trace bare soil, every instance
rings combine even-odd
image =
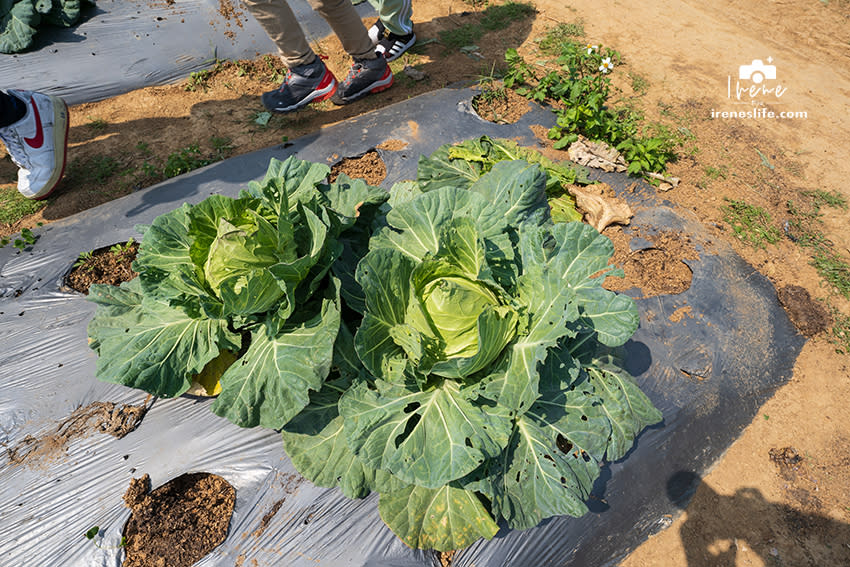
[[[504,68],[504,50],[513,47],[530,62],[541,58],[536,41],[553,25],[583,21],[587,42],[617,49],[623,56],[611,76],[619,103],[628,103],[683,137],[678,160],[667,169],[682,182],[662,197],[703,223],[713,240],[725,241],[780,290],[796,285],[810,294],[810,306],[827,306],[844,316],[850,315],[850,302],[825,283],[812,265],[812,252],[790,238],[756,249],[738,238],[724,219],[725,199],[742,200],[767,210],[771,225],[781,231],[792,217],[788,203],[812,210],[812,190],[835,191],[850,201],[847,100],[850,95],[850,2],[844,0],[793,2],[652,0],[631,6],[615,0],[534,0],[537,16],[476,40],[482,60],[431,42],[393,64],[397,72],[407,64],[426,74],[421,81],[396,72],[396,84],[385,92],[340,108],[324,103],[261,124],[259,94],[276,86],[283,68],[273,57],[219,64],[203,83],[159,86],[72,108],[68,172],[59,190],[42,211],[10,226],[0,226],[0,236],[59,219],[161,180],[169,157],[196,146],[187,156],[210,161],[278,144],[346,119],[458,81],[478,80]],[[780,566],[837,566],[850,564],[850,410],[850,357],[839,352],[820,316],[785,299],[785,307],[809,340],[795,364],[793,379],[759,410],[758,415],[701,484],[683,512],[622,562],[622,567]],[[439,32],[478,22],[480,7],[461,0],[414,1],[414,19],[420,40],[437,39]],[[767,93],[737,101],[735,87],[740,67],[758,58],[774,65],[785,94]],[[850,213],[842,208],[822,207],[814,224],[842,259],[850,261]],[[669,239],[636,256],[657,256],[638,286],[649,294],[653,272],[678,266],[686,256],[671,250]],[[725,119],[718,112],[754,109],[806,112],[805,119]],[[316,45],[336,75],[344,76],[350,63],[333,37]],[[14,190],[15,167],[8,159],[0,160],[0,187]],[[548,158],[566,159],[565,153],[549,149]],[[763,356],[755,344],[752,356]]]
[[[123,242],[93,251],[89,257],[79,259],[65,278],[65,285],[74,290],[87,295],[91,284],[95,283],[99,284],[118,285],[123,282],[133,280],[138,274],[131,268],[138,249],[138,243]],[[117,251],[112,248],[117,245],[121,248]]]
[[[182,475],[151,491],[148,474],[138,479],[132,479],[124,498],[125,503],[133,512],[124,529],[126,555],[122,567],[188,567],[197,562],[225,540],[235,504],[235,489],[221,477],[208,473],[193,473]]]
[[[120,439],[136,429],[143,419],[149,408],[147,402],[139,406],[97,401],[76,409],[65,419],[48,431],[38,436],[27,435],[17,444],[7,450],[10,462],[31,467],[43,466],[47,467],[54,461],[65,456],[71,443],[96,433],[105,433]]]

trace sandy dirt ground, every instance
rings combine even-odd
[[[767,210],[779,231],[789,217],[789,201],[800,206],[814,190],[838,192],[850,201],[850,116],[850,2],[846,0],[722,0],[714,2],[654,0],[638,3],[609,0],[533,0],[538,14],[504,32],[490,33],[477,42],[482,60],[429,43],[393,64],[398,77],[392,90],[340,108],[324,102],[289,116],[272,116],[264,126],[258,94],[273,87],[281,68],[271,59],[221,64],[204,80],[144,89],[99,102],[73,107],[68,173],[60,189],[43,210],[13,225],[0,226],[0,235],[60,218],[157,182],[169,156],[195,146],[185,156],[218,159],[277,144],[354,116],[454,82],[492,76],[503,66],[505,49],[513,47],[533,61],[538,38],[557,23],[583,22],[588,42],[610,47],[622,53],[623,61],[612,75],[623,99],[685,135],[678,159],[668,170],[683,182],[663,197],[692,212],[716,238],[728,240],[736,251],[780,289],[790,285],[803,286],[815,300],[848,317],[850,304],[820,277],[811,263],[811,253],[788,238],[759,250],[740,241],[723,219],[724,198],[744,200]],[[775,394],[728,452],[704,478],[686,510],[622,561],[622,567],[810,566],[850,566],[850,356],[838,353],[827,329],[809,340],[797,361],[792,380]],[[414,1],[414,19],[419,40],[437,39],[439,33],[475,21],[482,6],[459,0]],[[850,212],[824,206],[816,226],[840,257],[850,261]],[[758,59],[775,68],[780,91],[737,93],[739,68]],[[318,46],[337,76],[344,76],[349,65],[336,40],[327,39]],[[721,113],[747,110],[806,113],[794,118],[724,118]],[[7,158],[0,161],[0,188],[13,189],[14,167]],[[427,76],[418,81],[401,73],[404,65],[414,66]]]

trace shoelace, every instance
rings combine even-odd
[[[0,136],[6,146],[8,152],[14,163],[23,168],[28,170],[32,167],[30,161],[21,141],[21,137],[14,131],[10,130],[8,134]],[[19,161],[19,156],[22,161]]]

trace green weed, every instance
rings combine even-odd
[[[538,66],[529,65],[514,49],[507,50],[505,58],[508,69],[503,80],[507,88],[515,88],[517,93],[537,102],[553,101],[557,117],[555,126],[547,133],[557,149],[566,148],[582,135],[592,140],[604,141],[619,150],[629,164],[628,173],[635,175],[644,172],[663,172],[668,162],[674,159],[679,137],[660,124],[643,125],[643,114],[628,105],[612,106],[609,101],[611,91],[610,70],[621,62],[621,55],[614,50],[594,45],[586,45],[573,39],[575,33],[582,30],[578,24],[568,29],[562,24],[549,31],[540,41],[541,49],[557,57],[542,67],[557,70],[538,71]]]
[[[188,172],[210,164],[216,160],[211,160],[203,155],[197,143],[180,149],[170,154],[167,158],[162,173],[165,178],[171,178]]]
[[[135,243],[134,239],[131,236],[126,243],[118,243],[110,247],[109,251],[115,255],[122,255],[130,251]]]
[[[575,39],[582,38],[585,36],[584,24],[580,19],[573,23],[562,23],[552,28],[537,42],[540,49],[543,53],[550,55],[559,55],[564,47]]]
[[[75,262],[72,267],[75,268],[85,268],[91,271],[92,267],[87,265],[93,255],[93,251],[85,251],[80,254]]]
[[[96,118],[89,116],[88,118],[89,120],[88,127],[94,131],[99,132],[105,130],[108,125],[108,122],[100,118]]]
[[[479,23],[468,23],[454,29],[441,31],[438,35],[439,41],[447,51],[453,51],[474,44],[487,32],[505,29],[518,21],[529,17],[537,12],[532,4],[517,2],[508,2],[502,5],[488,6],[482,13]]]
[[[33,214],[37,212],[46,206],[47,202],[32,200],[25,197],[15,188],[0,188],[0,224],[12,224],[24,217]]]
[[[835,250],[835,246],[822,232],[821,207],[826,206],[846,210],[847,206],[846,200],[839,193],[820,190],[802,192],[802,196],[807,198],[798,203],[789,200],[786,205],[790,217],[787,226],[788,234],[799,246],[811,249],[811,265],[815,267],[819,275],[844,297],[850,300],[850,264]]]
[[[842,354],[850,354],[850,316],[844,315],[832,306],[831,313],[833,320],[833,326],[831,331],[831,335],[828,340],[836,346],[836,350]]]
[[[720,207],[724,213],[723,220],[731,226],[737,237],[756,248],[764,248],[766,244],[776,244],[783,236],[779,229],[771,225],[772,220],[768,212],[761,208],[739,200],[725,199],[728,204]]]

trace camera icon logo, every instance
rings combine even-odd
[[[760,84],[766,79],[776,80],[776,67],[773,65],[765,65],[763,61],[759,59],[755,59],[751,64],[739,66],[739,79],[744,80],[751,79],[753,83]]]

